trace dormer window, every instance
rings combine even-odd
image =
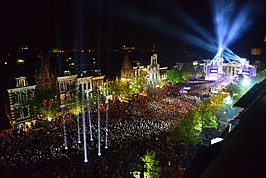
[[[16,78],[16,87],[23,87],[27,86],[26,77],[18,77],[20,78]]]

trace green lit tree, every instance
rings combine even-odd
[[[108,92],[109,90],[111,94],[120,98],[125,98],[130,97],[130,90],[129,85],[131,85],[127,82],[117,79],[116,80],[110,81],[108,85]]]
[[[221,93],[219,93],[212,96],[212,97],[205,100],[195,109],[183,120],[177,122],[174,128],[174,132],[170,138],[172,140],[176,140],[182,142],[186,144],[194,144],[199,142],[200,141],[198,137],[199,134],[203,129],[208,128],[217,128],[218,124],[217,121],[216,116],[222,108],[223,106],[223,101],[226,96]]]
[[[159,162],[160,161],[156,160],[156,152],[153,150],[149,151],[148,150],[147,154],[142,157],[141,158],[144,163],[144,178],[159,178],[161,169],[159,166]]]
[[[174,69],[170,70],[168,70],[166,74],[166,81],[173,83],[177,83],[181,82],[181,75],[179,71]]]
[[[236,83],[231,83],[228,88],[229,93],[232,98],[233,102],[233,104],[239,100],[237,99],[239,99],[247,92],[245,88],[240,84]]]
[[[147,83],[146,79],[144,75],[139,75],[141,76],[133,76],[131,79],[130,85],[129,86],[129,90],[130,94],[139,94],[143,91],[146,86],[147,88]]]

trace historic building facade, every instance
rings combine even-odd
[[[30,122],[35,119],[33,105],[29,104],[34,99],[36,90],[36,85],[30,85],[29,87],[26,77],[20,76],[22,77],[16,78],[15,77],[16,83],[16,84],[15,88],[13,88],[7,89],[9,97],[9,100],[11,112],[11,118],[13,126],[14,127],[15,127],[20,124],[23,124],[23,127],[27,125],[30,125]]]
[[[123,62],[121,72],[121,80],[124,81],[128,81],[128,83],[131,79],[134,73],[133,69],[130,63],[128,56],[126,55]]]
[[[50,63],[50,59],[47,57],[40,56],[39,59],[41,64],[35,76],[35,80],[36,86],[38,90],[52,90],[57,89],[57,81],[55,69],[54,70]]]
[[[57,77],[58,85],[59,87],[60,99],[64,99],[66,94],[71,88],[72,87],[78,87],[79,92],[83,93],[88,94],[91,92],[92,92],[93,88],[102,89],[103,89],[104,85],[104,80],[105,76],[84,76],[72,75],[68,75],[70,76],[65,76]]]
[[[157,54],[153,54],[151,57],[151,61],[150,65],[147,66],[147,71],[148,77],[147,75],[148,82],[152,83],[150,84],[154,84],[159,83],[157,82],[161,79],[160,77],[160,66],[157,61],[158,56]]]

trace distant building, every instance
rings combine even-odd
[[[147,66],[148,72],[147,70],[148,76],[148,80],[151,84],[155,84],[161,79],[160,76],[160,66],[157,61],[158,54],[157,56],[157,54],[153,54],[151,57],[151,61],[150,65]]]
[[[151,52],[150,60],[150,64],[145,67],[142,64],[141,66],[139,61],[136,62],[136,66],[132,67],[126,55],[126,57],[125,57],[122,68],[121,73],[121,80],[128,81],[130,81],[130,78],[133,76],[142,76],[146,77],[148,83],[152,84],[153,85],[157,84],[160,80],[165,80],[166,78],[167,67],[164,67],[160,68],[160,64],[158,64],[158,51],[155,45],[154,44],[150,50]]]
[[[166,80],[168,67],[161,67],[160,69],[159,67],[160,75],[161,80]]]
[[[217,81],[220,78],[224,76],[230,77],[233,76],[242,75],[247,78],[253,78],[255,75],[256,77],[256,67],[252,65],[249,64],[249,60],[248,62],[245,58],[241,58],[240,61],[236,61],[224,62],[224,59],[222,58],[217,58],[215,59],[210,61],[206,63],[206,71],[205,80],[213,81]]]
[[[251,50],[250,54],[253,56],[261,56],[263,53],[263,49],[261,48],[251,48]]]
[[[35,76],[35,80],[36,86],[38,90],[45,90],[49,89],[52,90],[57,89],[57,84],[55,68],[54,70],[52,66],[51,66],[49,58],[47,57],[40,56],[39,59],[41,63],[41,64]]]
[[[124,81],[130,81],[133,75],[133,69],[130,63],[128,56],[126,55],[123,62],[121,72],[121,80]]]
[[[140,75],[146,76],[147,74],[147,68],[145,68],[142,64],[141,66],[139,61],[137,61],[136,64],[137,65],[133,67],[134,75],[135,76],[142,76]]]
[[[61,101],[65,98],[67,93],[71,88],[71,87],[75,87],[75,89],[77,85],[79,92],[83,93],[88,94],[92,91],[93,88],[102,89],[103,89],[104,85],[104,80],[105,76],[87,76],[83,74],[81,75],[75,75],[63,76],[57,77],[58,84],[59,88],[60,97]]]
[[[18,78],[15,78],[16,82],[16,85],[12,88],[7,89],[9,97],[9,100],[11,112],[11,116],[13,127],[15,128],[19,125],[23,126],[25,128],[26,125],[30,126],[32,120],[36,119],[35,118],[33,105],[30,105],[29,102],[34,99],[36,90],[36,85],[28,85],[28,83],[26,79],[27,78],[22,76]]]

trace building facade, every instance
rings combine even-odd
[[[121,80],[124,81],[128,81],[128,83],[131,79],[134,73],[133,69],[130,63],[128,56],[126,55],[123,62],[121,72]]]
[[[13,128],[15,128],[21,124],[24,129],[26,125],[30,126],[31,122],[35,119],[34,109],[32,104],[29,103],[34,99],[36,90],[36,85],[30,85],[29,87],[26,77],[20,76],[22,77],[16,78],[15,77],[16,83],[16,87],[14,88],[7,89],[9,97],[9,100],[11,112],[11,117]]]
[[[42,56],[40,56],[39,59],[41,64],[35,76],[35,80],[36,86],[38,90],[52,90],[57,89],[57,82],[55,69],[51,66],[50,61],[48,57],[46,58]]]
[[[149,83],[154,84],[155,84],[161,79],[160,76],[160,66],[157,61],[158,56],[157,54],[153,54],[151,57],[151,61],[150,65],[147,66],[147,72],[148,76],[147,78]]]

